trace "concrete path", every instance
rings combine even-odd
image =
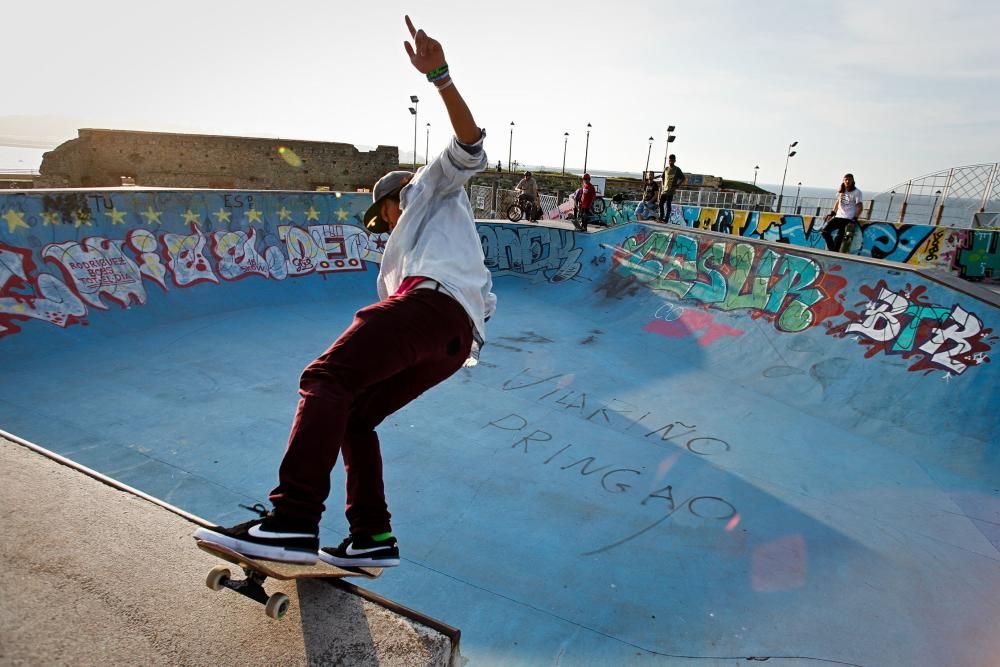
[[[293,602],[287,617],[277,622],[264,616],[262,606],[229,591],[213,592],[204,585],[206,573],[221,562],[196,549],[190,535],[196,524],[155,504],[102,483],[4,438],[0,438],[0,506],[4,522],[0,551],[4,569],[0,582],[0,665],[449,665],[453,646],[449,637],[324,581],[265,582],[269,592],[286,592]]]

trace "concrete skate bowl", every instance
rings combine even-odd
[[[539,226],[478,223],[499,302],[480,363],[433,389],[381,424],[386,486],[405,563],[366,587],[463,630],[462,652],[474,664],[736,664],[768,658],[776,664],[989,665],[1000,659],[998,592],[1000,588],[1000,457],[997,452],[997,305],[988,298],[899,265],[674,226],[628,225],[587,234]],[[365,197],[329,193],[99,192],[6,195],[0,199],[0,354],[0,427],[209,520],[232,524],[252,516],[239,506],[267,501],[295,405],[298,374],[371,300],[384,237],[369,236],[359,224]],[[343,480],[339,466],[323,524],[323,542],[338,543],[346,528],[340,510]]]

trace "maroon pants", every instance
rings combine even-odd
[[[457,371],[468,356],[473,339],[471,322],[461,305],[443,292],[418,288],[402,296],[379,302],[358,311],[352,324],[326,352],[306,367],[300,379],[300,397],[286,451],[279,469],[279,485],[269,494],[277,515],[318,522],[330,491],[330,474],[342,450],[346,475],[346,515],[353,534],[376,534],[390,530],[390,516],[385,499],[380,444],[374,428],[388,416]]]

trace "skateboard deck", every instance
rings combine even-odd
[[[382,575],[382,568],[374,567],[342,568],[319,561],[314,565],[290,563],[253,558],[238,553],[222,545],[209,541],[196,539],[197,546],[204,551],[240,567],[246,575],[246,579],[234,579],[226,566],[218,566],[210,571],[206,583],[212,590],[230,589],[264,605],[266,615],[272,618],[279,619],[284,616],[290,605],[288,596],[282,593],[268,595],[262,586],[267,577],[279,580],[293,580],[303,578],[335,578],[358,577],[374,579]]]

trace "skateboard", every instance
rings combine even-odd
[[[211,589],[217,591],[228,588],[265,606],[265,613],[269,618],[280,619],[289,611],[290,603],[288,596],[282,593],[267,594],[262,585],[268,576],[278,580],[293,580],[303,578],[332,578],[361,577],[374,580],[382,574],[382,568],[376,567],[342,568],[319,561],[313,565],[290,563],[247,557],[219,544],[209,541],[196,539],[197,546],[204,551],[240,567],[245,575],[246,579],[233,579],[229,568],[223,565],[216,566],[207,574],[206,585]]]

